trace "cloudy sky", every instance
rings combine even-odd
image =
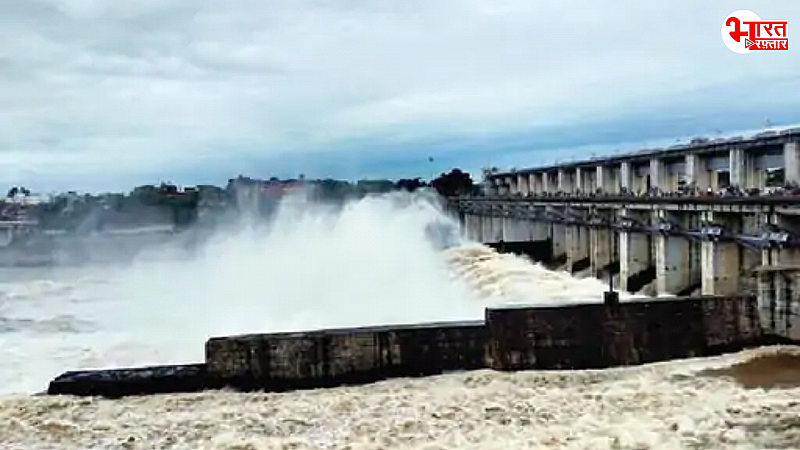
[[[260,177],[297,175],[343,177],[426,176],[457,166],[474,171],[485,165],[526,166],[687,136],[761,127],[766,119],[776,124],[800,122],[800,62],[792,32],[800,23],[796,0],[761,2],[701,2],[694,0],[597,2],[589,0],[127,0],[0,0],[0,180],[7,185],[20,183],[37,190],[73,188],[89,190],[119,189],[164,179],[180,183],[221,182],[240,173]],[[720,28],[729,12],[750,8],[763,19],[788,20],[791,51],[738,54],[724,47]]]

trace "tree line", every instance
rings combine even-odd
[[[104,224],[142,220],[152,216],[170,217],[173,223],[180,226],[188,226],[196,221],[200,207],[214,209],[225,209],[235,205],[235,193],[237,181],[246,180],[256,183],[264,182],[243,177],[231,179],[226,187],[205,185],[181,189],[172,183],[164,182],[157,185],[145,185],[137,186],[129,192],[98,195],[80,194],[71,192],[54,196],[50,200],[31,206],[31,212],[43,227],[76,230],[86,226],[87,217],[92,217],[92,227],[100,227]],[[393,180],[361,180],[353,182],[330,179],[308,180],[301,176],[295,179],[283,180],[272,178],[265,183],[280,185],[311,185],[315,196],[323,200],[339,201],[398,190],[413,191],[424,189],[432,189],[446,197],[472,194],[478,189],[468,173],[456,168],[429,181],[420,178]],[[12,187],[7,194],[7,198],[31,195],[30,191],[23,187]]]
[[[473,181],[470,174],[456,168],[447,173],[442,173],[436,178],[427,183],[420,178],[398,180],[395,185],[397,189],[412,191],[427,187],[431,187],[444,197],[449,197],[472,194],[476,193],[478,187]]]

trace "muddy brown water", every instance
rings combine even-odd
[[[752,358],[722,369],[708,369],[700,373],[700,375],[729,377],[745,388],[787,388],[800,387],[800,353],[776,352],[774,353],[758,355]]]

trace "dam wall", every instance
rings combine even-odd
[[[726,139],[697,139],[664,149],[653,149],[624,154],[486,175],[483,195],[450,199],[449,209],[460,219],[465,236],[503,251],[521,253],[552,268],[603,280],[623,291],[651,296],[737,295],[744,294],[756,296],[761,319],[770,332],[792,340],[800,340],[800,127]]]
[[[755,298],[744,296],[704,296],[659,300],[644,299],[620,302],[612,294],[603,303],[554,306],[522,306],[487,309],[482,321],[381,326],[281,333],[254,334],[210,338],[205,345],[206,358],[203,363],[185,365],[68,372],[50,382],[48,394],[117,397],[174,392],[189,392],[225,388],[276,392],[289,390],[369,383],[392,378],[427,376],[467,370],[589,369],[640,364],[670,359],[712,355],[772,342],[771,337],[763,333]]]
[[[324,330],[296,333],[259,334],[208,339],[206,346],[206,362],[209,372],[232,386],[245,389],[261,389],[278,390],[323,387],[347,384],[372,382],[388,378],[433,375],[456,370],[470,370],[484,367],[485,327],[483,321],[474,322],[407,325]]]
[[[588,304],[565,307],[515,308],[491,308],[486,310],[487,340],[487,367],[500,370],[559,369],[593,369],[640,364],[682,358],[713,355],[733,350],[758,342],[763,338],[754,299],[744,298],[695,297],[689,298],[626,302],[615,305],[603,304]]]

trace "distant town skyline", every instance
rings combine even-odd
[[[0,182],[40,190],[122,191],[135,185],[168,181],[180,184],[220,184],[240,174],[256,177],[367,178],[431,177],[457,166],[477,176],[481,166],[523,167],[614,152],[673,140],[762,127],[766,120],[777,126],[800,122],[800,60],[789,51],[736,54],[727,49],[720,38],[721,22],[739,6],[729,2],[706,4],[690,1],[599,4],[585,0],[531,2],[527,0],[457,0],[388,2],[344,0],[327,7],[313,1],[204,0],[124,2],[72,0],[40,0],[0,3],[0,24],[5,32],[0,53],[0,96],[3,138],[0,142]],[[800,12],[790,0],[757,5],[758,16],[800,25]]]

